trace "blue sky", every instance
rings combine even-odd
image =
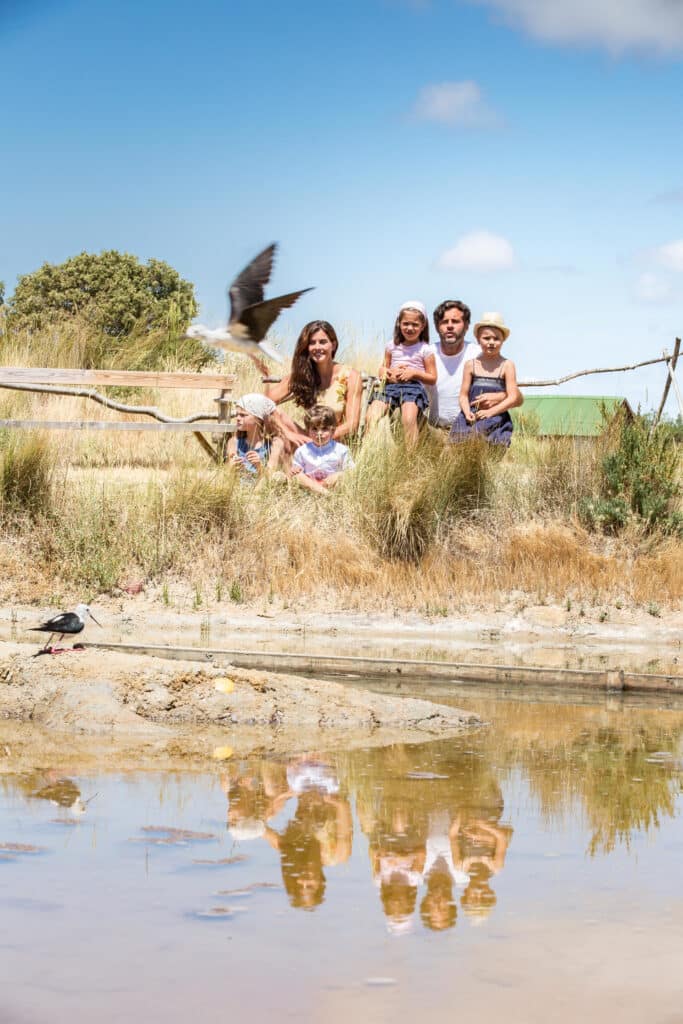
[[[476,314],[498,308],[513,329],[506,350],[525,380],[655,357],[683,330],[683,137],[679,102],[683,91],[683,3],[655,0],[357,0],[276,2],[145,0],[4,0],[0,7],[3,48],[0,184],[0,275],[11,292],[18,275],[81,252],[115,248],[168,261],[196,285],[202,319],[215,325],[225,316],[225,283],[272,239],[282,244],[270,294],[315,285],[280,325],[289,337],[311,318],[329,318],[355,347],[372,349],[404,300],[418,297],[431,307],[444,297],[464,298]],[[621,393],[647,409],[657,404],[664,379],[662,368],[575,382],[563,390],[578,393]]]

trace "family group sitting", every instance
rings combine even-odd
[[[436,344],[430,344],[428,315],[422,302],[408,301],[399,310],[391,340],[387,345],[367,413],[366,430],[370,432],[387,412],[399,411],[407,442],[416,442],[421,422],[427,419],[433,428],[448,432],[448,440],[455,443],[477,435],[496,445],[508,447],[513,432],[509,410],[522,404],[514,363],[501,355],[501,349],[510,332],[500,313],[485,313],[474,326],[475,342],[465,339],[471,318],[470,309],[461,301],[445,300],[434,311],[433,318],[438,337]],[[247,394],[237,401],[236,436],[229,441],[228,454],[231,463],[252,477],[283,468],[302,486],[319,493],[328,493],[343,471],[354,465],[346,443],[359,430],[363,389],[362,376],[355,368],[335,361],[339,342],[333,326],[325,320],[308,322],[298,338],[289,373],[278,383],[267,385],[265,394]],[[277,406],[290,400],[305,413],[302,426]],[[269,373],[267,365],[254,359],[265,378]]]

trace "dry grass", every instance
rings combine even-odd
[[[645,534],[636,527],[614,539],[584,530],[577,520],[579,502],[596,491],[600,449],[567,441],[549,442],[518,435],[505,459],[496,458],[485,446],[446,447],[438,437],[426,435],[413,452],[386,429],[387,424],[356,453],[357,467],[326,501],[290,486],[242,486],[233,472],[213,468],[191,434],[80,433],[0,435],[1,510],[5,539],[0,549],[5,593],[20,599],[29,579],[33,598],[110,590],[131,577],[163,585],[172,578],[207,593],[232,593],[244,600],[321,598],[339,608],[417,609],[439,615],[502,604],[514,590],[541,601],[579,600],[594,605],[616,600],[673,605],[683,596],[683,543]],[[93,339],[75,328],[65,335],[6,339],[2,357],[6,364],[84,365]],[[82,419],[121,418],[81,398],[35,396],[0,390],[0,412],[5,418]],[[187,391],[165,391],[138,398],[178,417],[201,411],[212,412],[210,396]],[[229,355],[224,369],[239,375],[239,392],[261,389],[259,377],[250,361]],[[169,356],[166,369],[187,368]]]

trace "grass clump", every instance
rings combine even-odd
[[[341,487],[340,494],[350,494],[355,519],[361,532],[370,542],[379,555],[388,559],[414,563],[420,562],[437,539],[440,529],[468,511],[485,506],[487,501],[488,463],[492,455],[490,448],[480,440],[460,445],[444,445],[441,438],[425,432],[415,447],[406,444],[402,436],[392,439],[388,446],[378,434],[367,441],[362,449],[349,487]]]
[[[0,497],[4,516],[26,515],[33,520],[51,510],[52,481],[56,460],[53,450],[46,436],[40,433],[6,435],[0,473]]]

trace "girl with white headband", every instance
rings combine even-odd
[[[400,409],[406,439],[414,443],[418,436],[418,416],[428,407],[429,401],[425,385],[435,385],[437,377],[435,353],[429,342],[429,326],[425,307],[420,301],[408,301],[401,306],[394,326],[393,339],[386,347],[384,361],[378,373],[383,386],[369,408],[367,421],[369,429],[388,411]]]
[[[227,453],[230,464],[245,474],[245,478],[255,480],[267,470],[270,474],[277,469],[283,452],[283,442],[278,438],[266,437],[266,423],[268,418],[276,409],[275,403],[266,396],[256,393],[243,395],[237,402],[235,416],[237,431],[228,444]]]

